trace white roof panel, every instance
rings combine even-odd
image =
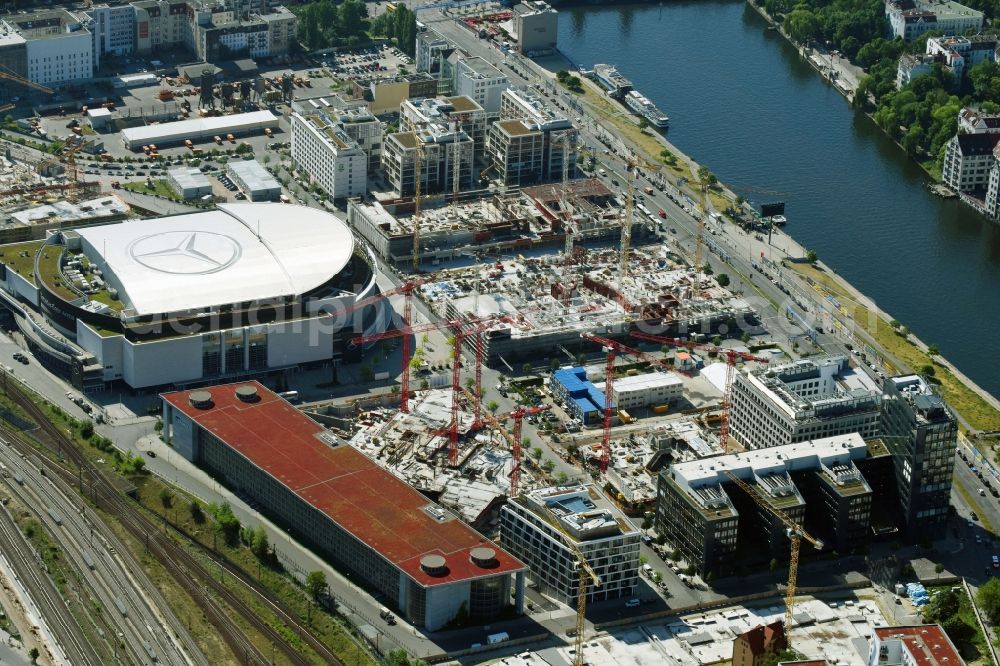
[[[268,110],[193,119],[123,129],[121,133],[124,140],[129,144],[159,142],[192,136],[200,136],[206,133],[225,133],[263,125],[276,126],[278,118]]]
[[[347,223],[327,212],[302,206],[276,203],[222,204],[214,211],[82,228],[78,230],[87,256],[100,265],[111,283],[120,285],[123,303],[140,314],[159,314],[306,293],[331,279],[349,263],[355,245]]]

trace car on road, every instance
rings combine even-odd
[[[978,517],[977,512],[973,511],[970,513],[970,517],[972,521],[979,521]]]
[[[979,488],[978,491],[979,495],[984,497],[986,496],[986,492],[984,488]]]
[[[12,356],[13,359],[23,364],[28,365],[29,361],[26,355],[21,352],[15,352]]]

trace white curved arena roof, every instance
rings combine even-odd
[[[223,204],[213,211],[103,225],[78,229],[85,254],[102,269],[109,284],[120,288],[122,304],[141,315],[167,313],[306,293],[331,279],[350,262],[355,241],[346,223],[330,213],[303,206],[278,203]]]

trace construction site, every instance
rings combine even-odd
[[[571,181],[564,190],[558,184],[498,192],[481,191],[421,198],[418,208],[416,197],[388,198],[369,203],[358,200],[349,201],[348,220],[386,262],[401,268],[410,266],[416,253],[427,269],[445,262],[478,256],[495,256],[565,249],[566,244],[613,240],[620,235],[622,224],[621,206],[612,192],[597,179]],[[645,239],[652,231],[651,223],[636,219],[633,228],[636,235]],[[567,197],[572,201],[572,205],[562,206]]]

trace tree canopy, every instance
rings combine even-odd
[[[367,33],[369,26],[367,5],[360,0],[346,0],[338,5],[329,0],[322,0],[305,5],[299,12],[298,31],[298,39],[306,48],[312,50],[332,46],[343,46],[349,48],[355,48],[367,40]]]

